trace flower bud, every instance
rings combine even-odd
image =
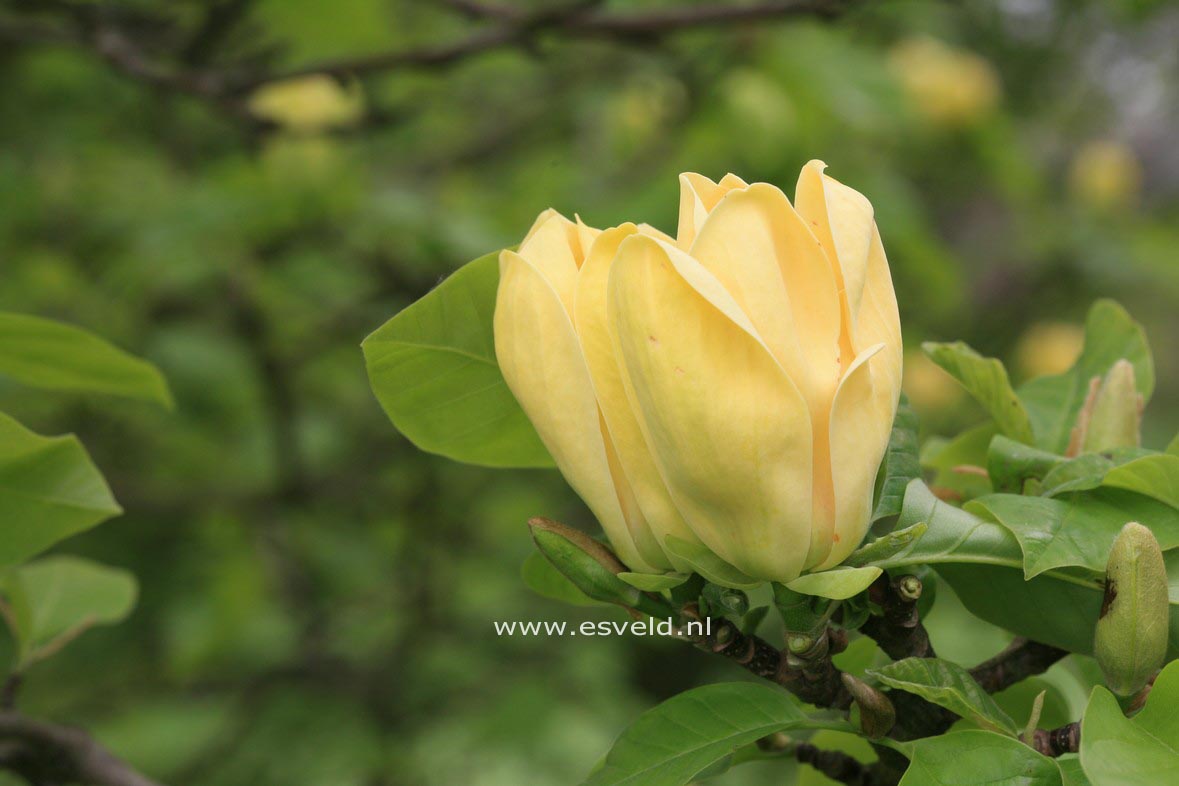
[[[1094,648],[1095,654],[1110,689],[1123,696],[1130,696],[1140,690],[1160,669],[1165,659],[1168,643],[1169,623],[1168,579],[1160,546],[1150,530],[1139,523],[1132,522],[1125,525],[1115,541],[1107,565],[1105,595],[1096,628]]]
[[[1083,453],[1100,452],[1125,447],[1138,447],[1142,443],[1140,430],[1143,400],[1136,387],[1134,366],[1128,361],[1123,359],[1115,363],[1100,384],[1088,410],[1082,449]]]
[[[646,226],[627,223],[601,232],[547,210],[516,251],[503,251],[494,325],[497,358],[505,380],[561,470],[599,519],[618,557],[632,572],[692,571],[687,556],[712,552],[736,587],[760,580],[783,582],[839,564],[857,547],[867,531],[875,476],[888,441],[899,396],[902,350],[897,306],[885,253],[867,198],[823,174],[822,162],[810,162],[799,177],[794,205],[778,188],[728,175],[717,184],[699,175],[682,175],[679,237],[674,240]]]

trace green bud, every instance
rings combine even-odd
[[[639,610],[652,616],[667,615],[668,610],[659,606],[654,599],[618,578],[618,574],[628,570],[608,548],[580,531],[557,522],[542,518],[533,518],[528,522],[534,542],[543,555],[584,594],[593,599]]]
[[[846,672],[841,674],[843,684],[850,694],[859,710],[859,724],[865,736],[871,739],[880,739],[890,732],[896,721],[896,712],[894,706],[884,693]]]
[[[1125,525],[1115,541],[1107,564],[1105,594],[1095,634],[1094,651],[1110,689],[1123,696],[1130,696],[1140,690],[1162,667],[1168,646],[1169,620],[1168,579],[1160,546],[1150,530],[1138,523],[1132,522]]]
[[[1136,387],[1135,370],[1131,363],[1123,359],[1114,364],[1100,384],[1086,408],[1089,412],[1082,414],[1083,419],[1087,414],[1082,445],[1082,453],[1096,453],[1124,447],[1138,447],[1141,443],[1140,429],[1143,400]]]

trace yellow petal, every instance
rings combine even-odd
[[[880,410],[889,412],[889,421],[895,412],[902,382],[903,348],[898,306],[888,263],[879,233],[874,225],[870,242],[863,294],[856,319],[855,346],[862,348],[882,343],[885,349],[871,361],[871,372],[876,395],[880,400],[876,405]]]
[[[505,250],[500,256],[500,277],[494,321],[494,335],[498,362],[508,386],[534,426],[567,481],[582,498],[600,522],[620,559],[634,571],[653,572],[665,566],[650,563],[640,551],[639,541],[644,538],[645,524],[633,517],[628,521],[625,498],[628,490],[611,472],[611,458],[603,434],[601,418],[587,369],[573,325],[550,278],[536,264],[517,253]],[[543,227],[528,242],[542,236]]]
[[[698,230],[703,224],[709,213],[729,191],[746,188],[747,184],[741,178],[729,173],[717,184],[707,177],[694,173],[682,173],[680,177],[680,209],[677,236],[677,245],[682,249],[690,248]]]
[[[841,563],[862,541],[868,529],[876,474],[888,443],[895,406],[894,400],[890,411],[881,411],[885,400],[875,392],[871,370],[873,361],[887,351],[884,344],[877,344],[859,355],[842,381],[834,401],[830,423],[835,505],[835,529],[831,551],[816,569],[822,570]]]
[[[789,581],[801,573],[810,542],[811,498],[811,429],[805,401],[719,282],[692,258],[647,236],[633,235],[622,243],[610,274],[608,308],[610,326],[635,410],[639,413],[664,481],[690,528],[715,554],[754,578]]]
[[[579,226],[550,208],[540,215],[518,249],[518,254],[536,268],[557,293],[567,312],[572,313],[578,268],[582,260]]]
[[[814,514],[808,564],[821,562],[829,551],[835,524],[828,428],[832,400],[841,374],[841,350],[842,308],[832,267],[819,243],[781,190],[764,183],[725,196],[704,222],[691,249],[692,256],[715,275],[745,313],[806,400],[813,428]]]
[[[610,270],[619,246],[624,239],[643,230],[632,224],[625,224],[600,234],[580,271],[575,302],[575,323],[598,402],[623,471],[633,490],[640,509],[657,541],[662,544],[670,534],[695,545],[701,545],[699,540],[691,531],[676,508],[655,464],[638,419],[629,402],[607,323],[607,295]],[[690,571],[691,567],[665,548],[665,554],[677,570]]]
[[[824,161],[810,161],[799,175],[794,204],[827,252],[844,298],[844,317],[847,324],[844,348],[851,352],[844,360],[845,367],[862,347],[850,345],[855,332],[856,317],[863,295],[865,274],[868,263],[868,248],[872,234],[872,205],[862,194],[823,174]]]

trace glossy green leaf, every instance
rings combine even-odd
[[[877,566],[860,567],[840,566],[823,572],[807,574],[786,583],[787,588],[802,594],[837,600],[843,600],[854,596],[867,589],[883,571]]]
[[[1041,755],[1015,739],[988,731],[966,730],[918,740],[912,746],[911,764],[900,782],[900,786],[1061,786],[1061,774],[1054,761]]]
[[[1162,671],[1156,680],[1144,709],[1131,719],[1125,717],[1114,695],[1103,687],[1094,688],[1082,722],[1080,757],[1084,771],[1094,786],[1135,786],[1179,783],[1179,713],[1174,712],[1179,703],[1179,662],[1173,662]]]
[[[1078,567],[1102,573],[1115,538],[1128,521],[1139,521],[1149,526],[1164,551],[1179,547],[1179,510],[1140,495],[1111,489],[1054,499],[1004,494],[990,495],[973,501],[966,506],[967,511],[992,518],[1010,529],[1019,541],[1023,550],[1025,577],[1031,578],[1053,568]]]
[[[874,670],[868,670],[869,674],[888,687],[912,693],[949,710],[962,717],[971,719],[980,726],[1013,735],[1017,733],[1016,724],[978,684],[965,669],[951,662],[935,658],[907,658]]]
[[[392,423],[419,448],[463,462],[496,467],[552,467],[552,460],[504,381],[495,358],[493,320],[498,280],[498,252],[469,262],[418,301],[401,311],[364,340],[363,348],[371,386]]]
[[[965,388],[989,413],[1002,433],[1015,440],[1030,444],[1033,440],[1032,425],[1027,412],[1011,385],[1006,369],[998,359],[984,357],[963,342],[947,343],[926,342],[921,346],[927,356],[958,380]]]
[[[29,315],[0,312],[0,372],[26,385],[52,390],[75,391],[113,395],[149,401],[171,408],[173,400],[164,376],[151,364],[124,351],[83,329],[51,320]]]
[[[918,419],[916,414],[908,405],[907,400],[902,399],[895,418],[888,446],[879,473],[879,490],[876,504],[871,520],[875,522],[883,518],[899,515],[902,508],[905,489],[913,479],[921,477],[921,468],[918,443]]]
[[[134,607],[137,595],[137,581],[129,572],[77,557],[56,555],[11,568],[0,579],[0,589],[10,610],[6,617],[18,642],[20,668],[54,653],[90,627],[117,623],[126,618]]]
[[[806,717],[795,699],[780,689],[754,683],[724,683],[704,686],[680,694],[646,712],[622,733],[608,754],[602,767],[590,775],[583,786],[681,786],[712,765],[740,748],[772,733],[794,729],[829,729],[852,732],[850,725],[841,721],[817,720]]]
[[[540,552],[532,552],[521,565],[521,577],[528,588],[543,597],[574,605],[587,606],[603,605],[602,601],[597,601],[589,597],[567,578]]]
[[[44,437],[36,434],[6,415],[0,414],[0,566],[18,563],[44,550],[59,541],[121,513],[104,479],[79,441],[73,436]]]
[[[1179,455],[1165,454],[1158,454],[1142,457],[1113,468],[1105,474],[1102,484],[1108,487],[1123,489],[1147,496],[1164,503],[1175,509],[1179,509]]]
[[[1093,377],[1103,377],[1118,360],[1126,359],[1134,366],[1137,389],[1148,402],[1155,387],[1153,362],[1144,331],[1119,304],[1111,300],[1099,300],[1091,309],[1086,320],[1084,349],[1073,368],[1063,374],[1031,380],[1019,389],[1018,394],[1032,421],[1036,437],[1036,445],[1048,451],[1064,453],[1068,446],[1072,430],[1088,394],[1090,382]]]
[[[987,456],[987,470],[995,491],[1002,492],[1020,493],[1027,478],[1043,479],[1048,472],[1060,464],[1067,461],[1065,457],[1035,448],[1002,435],[996,435],[989,445]]]

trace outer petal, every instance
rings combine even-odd
[[[718,278],[749,318],[783,368],[805,396],[813,427],[814,511],[808,567],[824,560],[830,550],[835,523],[828,426],[832,400],[841,374],[840,336],[842,325],[842,309],[834,272],[820,244],[780,190],[767,184],[754,184],[746,189],[727,193],[708,217],[692,245],[691,255]]]
[[[657,556],[661,554],[649,536],[630,499],[625,479],[612,473],[612,453],[604,438],[601,419],[589,375],[573,326],[552,281],[533,263],[519,254],[506,250],[500,257],[501,271],[494,322],[497,359],[508,385],[537,430],[565,478],[596,515],[621,560],[635,571],[653,572],[665,566],[648,561],[652,545]],[[526,244],[541,236],[538,231]]]
[[[528,261],[551,285],[565,307],[567,313],[572,313],[578,268],[582,260],[581,245],[582,233],[578,226],[550,208],[540,215],[518,249],[519,256]]]
[[[801,573],[809,548],[811,511],[811,431],[805,401],[725,290],[690,256],[637,234],[622,242],[610,276],[608,316],[634,407],[642,418],[655,458],[672,497],[691,529],[718,555],[752,577],[787,582]]]
[[[633,489],[640,508],[657,541],[662,544],[670,534],[694,544],[702,545],[680,515],[654,461],[639,420],[631,406],[610,334],[607,317],[607,295],[610,270],[619,246],[626,238],[644,230],[632,224],[624,224],[616,228],[607,230],[598,238],[580,271],[575,302],[575,323],[598,402],[622,468]],[[664,549],[670,562],[679,570],[691,569]]]
[[[868,349],[855,359],[836,396],[831,417],[831,437],[835,495],[835,532],[831,552],[817,569],[825,569],[841,563],[862,541],[869,527],[875,477],[888,442],[895,406],[891,412],[881,412],[877,406],[879,399],[874,389],[870,365],[886,348],[879,344]]]
[[[802,169],[796,191],[796,205],[800,213],[811,223],[816,235],[829,251],[839,270],[840,280],[846,291],[852,316],[859,310],[864,285],[869,245],[874,225],[872,205],[865,196],[822,173],[826,165],[820,161],[811,161]]]
[[[726,194],[733,190],[746,188],[748,184],[736,175],[727,174],[719,183],[715,183],[705,176],[694,173],[682,173],[680,177],[680,210],[677,234],[677,245],[682,249],[687,250],[694,240],[697,232],[709,214]]]

